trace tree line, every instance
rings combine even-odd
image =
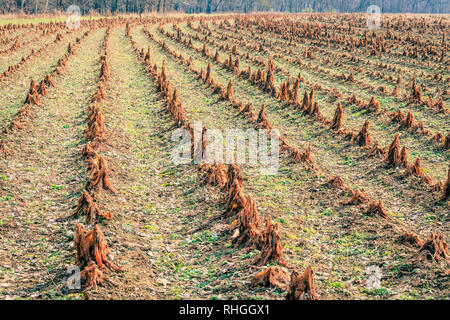
[[[4,13],[49,14],[66,11],[69,6],[76,5],[80,8],[81,14],[85,15],[94,13],[103,14],[133,13],[142,14],[153,12],[162,14],[174,12],[191,13],[205,13],[238,12],[246,13],[260,11],[289,12],[365,12],[370,5],[376,5],[380,7],[382,12],[388,12],[397,13],[401,12],[420,13],[450,13],[450,0],[0,0],[0,12]]]

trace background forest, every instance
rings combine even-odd
[[[23,12],[27,14],[43,14],[66,11],[69,6],[73,4],[77,5],[81,8],[82,14],[95,13],[105,14],[124,13],[141,13],[154,12],[163,13],[172,12],[195,13],[236,12],[242,12],[246,13],[258,11],[297,12],[365,12],[370,5],[378,5],[384,12],[433,13],[450,13],[450,0],[0,0],[0,13],[14,13]]]

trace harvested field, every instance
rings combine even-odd
[[[380,30],[368,30],[364,14],[264,14],[125,16],[81,20],[80,28],[68,29],[65,22],[37,22],[24,25],[0,24],[0,299],[278,299],[309,300],[348,299],[448,299],[450,294],[448,242],[450,238],[450,66],[449,47],[450,17],[446,15],[385,15]],[[177,163],[181,138],[187,136],[187,161]],[[80,270],[80,288],[72,288],[67,270]],[[225,139],[229,132],[237,132],[237,150],[223,151],[235,142]],[[256,154],[246,139],[254,132],[258,144]],[[269,158],[263,158],[266,139],[272,141]]]

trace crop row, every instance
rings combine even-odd
[[[222,163],[210,163],[212,159],[208,159],[207,145],[208,141],[206,126],[201,130],[200,137],[196,137],[194,128],[184,114],[184,110],[177,96],[177,89],[167,81],[164,61],[159,73],[157,66],[152,64],[150,50],[145,51],[137,46],[136,42],[132,39],[129,26],[126,31],[133,47],[138,54],[150,75],[155,81],[158,90],[167,103],[166,108],[172,115],[176,125],[189,131],[193,137],[192,148],[194,154],[200,154],[204,162],[199,165],[199,170],[204,172],[203,184],[216,186],[223,190],[225,194],[226,211],[220,215],[209,219],[204,225],[221,218],[233,218],[227,229],[232,235],[232,242],[237,245],[251,245],[261,250],[252,263],[261,267],[270,261],[274,261],[281,265],[285,265],[283,258],[281,239],[278,229],[278,225],[272,223],[269,215],[263,227],[254,201],[251,196],[245,193],[242,177],[241,170],[237,165],[231,164],[227,167]],[[290,281],[287,272],[275,265],[266,269],[255,276],[252,281],[252,285],[266,285],[270,283],[285,289],[289,283],[288,299],[317,299],[314,285],[312,268],[308,266],[301,276],[295,269],[291,274]],[[233,99],[231,91],[222,90],[221,94],[228,99]],[[262,115],[259,123],[263,122]],[[172,55],[177,54],[172,51]]]
[[[226,70],[240,78],[246,79],[260,90],[275,97],[287,105],[302,111],[324,125],[328,125],[332,122],[327,120],[321,112],[317,101],[314,101],[314,89],[309,94],[305,92],[302,102],[299,102],[298,86],[301,79],[297,78],[290,89],[289,79],[283,84],[280,92],[275,88],[273,79],[274,69],[272,62],[269,64],[267,74],[263,73],[260,69],[254,73],[250,73],[246,70],[240,72],[239,65],[231,58],[222,62],[217,60],[218,55],[210,53],[203,48],[196,48],[186,39],[180,39],[179,34],[171,33],[158,27],[159,32],[165,36],[169,37],[189,48],[201,53],[203,56],[220,65]],[[391,147],[382,149],[376,141],[371,147],[372,141],[368,132],[369,126],[368,121],[363,125],[357,134],[352,130],[342,128],[342,117],[340,117],[340,125],[336,132],[345,139],[352,141],[361,147],[369,150],[369,155],[377,154],[386,158],[387,166],[399,165],[408,168],[408,163],[406,158],[406,149],[404,146],[402,151],[390,150]],[[373,98],[365,108],[377,112],[382,112],[379,105]],[[406,127],[415,125],[412,121],[407,121],[407,117],[398,119],[399,122]],[[392,162],[388,151],[403,155],[403,161],[399,157],[395,157],[395,162]],[[443,182],[439,182],[433,186],[432,190],[442,190]],[[419,177],[428,184],[432,184],[431,178],[427,177],[423,179]],[[399,138],[397,133],[392,144],[396,145]],[[444,148],[448,145],[448,137],[443,143]],[[223,85],[221,91],[225,92]],[[338,105],[336,113],[340,110]],[[363,136],[367,137],[364,139],[360,138]],[[220,89],[213,89],[214,92]],[[332,123],[332,127],[337,125]],[[416,164],[421,162],[416,160]],[[229,82],[228,87],[232,86]],[[221,94],[226,96],[226,93]]]
[[[244,103],[237,101],[233,96],[230,82],[226,88],[211,77],[210,68],[210,64],[206,71],[200,70],[195,70],[192,66],[192,58],[188,59],[181,54],[179,54],[170,49],[164,41],[158,40],[147,30],[143,29],[149,38],[158,43],[161,49],[173,56],[183,64],[187,65],[192,72],[196,74],[198,79],[200,79],[212,88],[212,92],[218,94],[221,98],[231,101],[232,105],[238,108],[244,106]],[[447,257],[447,252],[439,249],[440,245],[435,246],[433,250],[429,251],[430,244],[435,242],[436,237],[441,239],[439,243],[445,243],[441,235],[432,232],[429,238],[425,242],[421,241],[419,252],[428,251],[433,253],[428,257],[435,257],[440,256]],[[381,200],[371,202],[364,210],[367,215],[374,216],[380,216],[386,219],[390,219],[386,213]],[[398,143],[398,137],[396,137],[390,147],[386,157],[386,162],[399,161],[402,157]],[[358,205],[369,202],[370,198],[364,193],[356,189],[352,191],[352,198],[345,204]],[[335,176],[329,180],[329,184],[341,190],[349,190],[342,178]],[[257,125],[261,125],[265,128],[270,128],[270,124],[264,114],[264,109],[262,107],[259,118],[259,122],[255,121]],[[443,200],[448,199],[448,192],[450,179],[443,183],[438,183],[437,188],[444,191]],[[407,169],[406,174],[415,174],[421,171],[419,167],[421,162],[419,161]],[[358,141],[364,141],[367,137],[367,126],[365,124],[358,135]],[[414,234],[410,232],[406,232],[399,237],[399,242],[408,242],[403,239],[409,239],[408,236]],[[250,119],[254,118],[252,113],[242,112]],[[333,122],[335,124],[339,122],[337,115]],[[309,98],[303,100],[309,101]]]

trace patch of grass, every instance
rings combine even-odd
[[[386,288],[370,289],[365,288],[365,289],[362,290],[362,292],[370,296],[374,296],[387,297],[391,294],[389,292]]]
[[[14,196],[12,195],[8,195],[6,196],[0,197],[0,201],[2,201],[6,202],[12,200]]]
[[[198,234],[194,235],[191,240],[191,244],[192,243],[211,242],[212,243],[216,242],[218,240],[218,236],[216,233],[212,233],[212,232],[208,230]]]
[[[345,283],[341,281],[337,281],[335,282],[330,282],[329,281],[328,286],[332,288],[343,289],[346,287]]]
[[[145,229],[149,231],[155,232],[159,230],[159,227],[154,223],[150,223],[152,224],[148,224],[144,226]]]

